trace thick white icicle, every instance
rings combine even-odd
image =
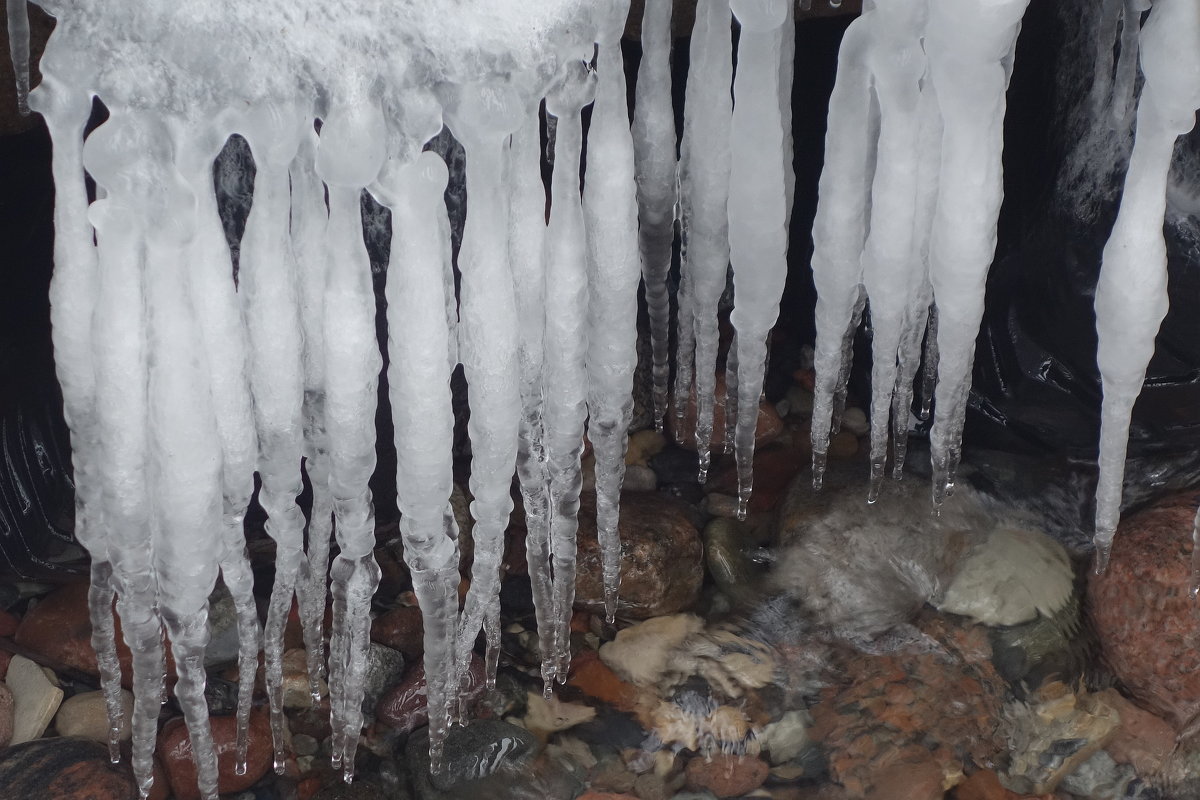
[[[108,122],[92,133],[84,147],[84,165],[108,196],[91,205],[88,216],[96,230],[98,282],[92,336],[95,373],[96,423],[99,434],[99,454],[95,465],[103,485],[101,512],[124,639],[132,653],[134,703],[132,768],[141,798],[148,797],[153,780],[153,757],[163,685],[162,628],[157,606],[147,478],[148,436],[146,321],[143,292],[144,256],[142,239],[149,212],[146,199],[152,195],[142,178],[139,161],[150,145],[146,126],[124,110],[114,110]]]
[[[645,3],[641,32],[642,54],[635,91],[635,106],[632,133],[634,141],[639,217],[639,247],[642,273],[651,331],[653,397],[655,428],[663,432],[667,401],[669,370],[669,332],[670,302],[667,281],[671,265],[677,191],[676,137],[670,58],[672,42],[671,27],[672,0]]]
[[[443,253],[448,245],[441,222],[446,216],[443,194],[449,174],[442,159],[430,151],[416,155],[404,146],[408,142],[391,140],[389,157],[371,192],[392,211],[392,242],[386,288],[388,319],[388,378],[397,453],[397,503],[400,511],[405,560],[410,568],[424,623],[424,655],[430,728],[430,761],[433,772],[441,771],[442,747],[449,724],[449,707],[454,695],[454,642],[458,608],[459,557],[455,519],[447,510],[453,486],[451,455],[454,423],[450,402],[449,378],[453,365],[447,357],[451,332],[444,313],[446,288],[443,279]],[[428,132],[417,129],[412,142]]]
[[[357,746],[363,723],[362,703],[370,638],[370,603],[382,575],[374,556],[374,513],[369,483],[376,461],[374,420],[381,358],[376,342],[375,305],[369,257],[363,240],[360,201],[361,190],[375,180],[387,153],[384,117],[377,102],[352,94],[337,99],[322,129],[316,170],[328,186],[329,216],[326,239],[327,277],[324,312],[326,396],[325,413],[336,536],[341,551],[330,568],[333,603],[333,627],[329,653],[334,765],[341,766],[346,783],[353,779]]]
[[[598,85],[588,137],[588,163],[584,194],[584,212],[587,235],[590,295],[588,321],[588,433],[596,457],[597,527],[602,559],[606,615],[611,622],[615,615],[619,583],[620,547],[618,527],[620,491],[625,469],[625,454],[632,411],[632,382],[636,359],[636,293],[640,275],[637,239],[637,210],[633,147],[626,102],[626,87],[620,43],[629,0],[610,0],[610,7],[600,11],[598,43]]]
[[[786,17],[780,28],[781,40],[781,47],[779,63],[779,94],[780,112],[783,131],[783,168],[786,202],[785,230],[790,234],[790,227],[794,202],[796,176],[795,175],[792,97],[794,80],[796,24],[794,3],[788,5]]]
[[[544,390],[542,376],[545,323],[545,292],[544,243],[546,232],[546,194],[541,175],[542,157],[538,108],[528,110],[525,122],[512,135],[508,161],[509,209],[509,256],[513,271],[520,340],[518,355],[521,383],[522,415],[520,427],[517,466],[526,518],[526,556],[539,635],[544,694],[551,690],[557,663],[553,657],[554,626],[553,597],[549,557],[549,491],[543,433]]]
[[[190,312],[194,314],[206,368],[205,383],[209,388],[222,461],[222,518],[220,544],[216,549],[224,581],[234,599],[239,635],[239,682],[236,769],[244,772],[248,741],[248,726],[261,633],[253,591],[253,578],[245,546],[243,524],[252,493],[258,446],[246,367],[247,351],[246,334],[233,279],[232,264],[213,189],[212,164],[224,143],[224,130],[212,125],[208,118],[174,122],[173,128],[176,168],[194,196],[195,224],[192,240],[185,251]]]
[[[938,384],[936,392],[937,416],[930,436],[933,465],[933,499],[936,508],[952,490],[961,449],[961,439],[976,338],[982,317],[986,276],[995,252],[997,222],[1003,191],[1001,162],[1006,91],[1020,21],[1029,0],[931,0],[925,45],[944,123],[939,192],[931,233],[930,278],[938,311]]]
[[[92,352],[92,325],[98,282],[96,257],[92,228],[87,218],[87,201],[82,160],[83,131],[91,111],[90,95],[54,77],[55,47],[43,56],[44,79],[29,100],[45,120],[53,141],[53,170],[55,186],[55,216],[54,269],[50,285],[51,329],[57,374],[63,395],[65,419],[70,429],[75,500],[75,539],[88,550],[92,560],[89,614],[109,724],[109,755],[113,764],[120,760],[119,744],[123,712],[121,700],[121,671],[116,651],[113,604],[112,568],[108,561],[108,544],[101,518],[101,481],[95,470],[99,434],[95,418],[95,379]]]
[[[216,580],[222,548],[222,448],[209,389],[209,365],[188,296],[189,277],[184,247],[194,237],[193,196],[179,178],[169,153],[166,127],[160,122],[148,127],[155,149],[139,154],[153,182],[146,199],[153,209],[147,216],[145,282],[148,319],[148,382],[153,548],[160,609],[174,655],[178,677],[174,690],[186,722],[201,796],[207,800],[216,800],[218,775],[205,696],[204,652],[208,642],[208,599]]]
[[[920,39],[925,25],[926,2],[894,0],[880,3],[866,18],[871,22],[871,45],[866,52],[875,96],[881,112],[875,175],[872,183],[870,224],[862,258],[862,279],[869,298],[872,333],[872,369],[869,502],[876,501],[884,475],[894,388],[897,384],[897,357],[908,308],[911,287],[924,285],[925,277],[912,255],[916,215],[921,123],[920,82],[926,68]]]
[[[326,382],[325,375],[324,302],[328,271],[325,244],[328,219],[324,185],[315,172],[317,137],[315,130],[306,127],[300,138],[299,149],[290,166],[291,205],[290,216],[291,241],[298,265],[299,297],[304,344],[304,400],[303,405],[305,470],[312,488],[312,504],[306,528],[306,554],[309,564],[309,581],[300,594],[304,606],[301,617],[307,651],[310,691],[316,704],[320,701],[320,679],[325,666],[323,626],[328,590],[328,574],[333,505],[329,482],[329,446],[325,420]]]
[[[729,88],[733,75],[729,0],[704,0],[697,7],[691,46],[690,76],[686,87],[684,128],[680,167],[680,189],[686,257],[685,267],[689,293],[690,316],[679,315],[680,325],[691,324],[694,347],[695,406],[696,410],[695,441],[699,458],[698,479],[703,483],[707,478],[715,401],[717,352],[719,340],[717,304],[726,287],[730,258],[728,203],[730,187],[730,139],[733,108]],[[779,72],[777,65],[771,86],[777,85]],[[692,354],[679,353],[680,360]]]
[[[466,186],[472,204],[466,220],[458,262],[462,278],[460,298],[459,351],[468,385],[471,411],[468,429],[472,447],[471,477],[474,553],[471,585],[463,607],[457,644],[456,672],[461,691],[465,689],[471,649],[482,626],[485,630],[487,642],[487,684],[493,684],[495,659],[499,646],[498,608],[499,574],[505,532],[512,509],[511,481],[515,466],[521,407],[517,360],[518,328],[512,271],[508,257],[508,209],[503,183],[506,138],[525,120],[524,104],[511,86],[473,84],[459,88],[445,103],[449,127],[463,145],[467,155]]]
[[[845,338],[853,336],[855,310],[861,279],[861,256],[867,232],[870,184],[873,176],[872,143],[872,111],[866,55],[870,33],[870,19],[866,13],[851,23],[842,39],[835,85],[830,99],[823,168],[819,183],[819,201],[813,227],[814,251],[811,264],[817,291],[814,400],[812,421],[813,485],[818,488],[822,485],[833,416],[834,394],[846,365],[843,353]]]
[[[1124,466],[1131,412],[1154,349],[1154,340],[1167,309],[1167,254],[1163,231],[1168,175],[1176,137],[1193,129],[1200,98],[1200,7],[1189,0],[1157,0],[1142,34],[1141,63],[1145,79],[1137,114],[1137,132],[1118,216],[1104,251],[1096,292],[1098,359],[1103,389],[1099,461],[1100,477],[1096,492],[1095,541],[1097,573],[1104,573],[1119,519]]]
[[[777,318],[787,270],[786,187],[781,165],[784,152],[784,137],[779,102],[781,31],[790,0],[733,0],[732,9],[742,26],[734,88],[728,209],[729,252],[733,267],[735,303],[731,318],[737,333],[738,391],[738,417],[734,443],[738,475],[738,517],[744,520],[752,490],[754,439],[765,368],[767,335]],[[703,372],[697,367],[698,384]]]
[[[282,635],[299,580],[308,574],[303,548],[303,516],[295,501],[301,490],[303,367],[296,261],[289,235],[289,168],[308,120],[304,111],[294,106],[265,104],[251,110],[238,123],[252,150],[256,167],[254,197],[241,245],[239,268],[239,293],[249,344],[249,371],[259,443],[260,503],[268,516],[266,530],[276,543],[276,571],[264,633],[264,659],[274,745],[275,770],[281,773],[285,766],[282,673]]]
[[[594,98],[597,78],[582,61],[566,62],[559,80],[546,97],[546,111],[557,118],[550,217],[545,238],[545,307],[546,323],[543,366],[544,440],[549,491],[550,553],[552,561],[552,630],[539,630],[544,678],[549,660],[552,671],[548,677],[564,683],[570,662],[570,622],[574,597],[577,518],[582,481],[581,460],[589,378],[586,365],[588,302],[587,245],[578,180],[583,140],[580,112]]]

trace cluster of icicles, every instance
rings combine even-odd
[[[469,82],[414,68],[344,81],[299,95],[236,105],[208,95],[191,107],[104,96],[69,59],[84,38],[54,33],[42,62],[43,82],[28,98],[53,135],[56,238],[52,300],[55,352],[73,444],[78,537],[93,556],[91,615],[117,758],[120,676],[113,637],[113,596],[134,661],[133,766],[143,796],[149,791],[158,707],[164,694],[164,628],[179,672],[175,692],[188,724],[203,797],[215,799],[217,772],[203,691],[208,598],[219,572],[236,600],[241,640],[237,757],[241,770],[260,633],[242,530],[257,471],[277,568],[263,640],[277,769],[283,768],[282,630],[294,597],[301,610],[314,698],[325,664],[321,618],[330,589],[334,613],[328,660],[335,761],[350,781],[359,734],[371,597],[379,581],[369,480],[375,466],[374,411],[381,357],[358,201],[364,189],[391,211],[392,242],[387,279],[388,381],[394,423],[402,541],[423,615],[432,766],[436,771],[478,633],[485,633],[488,683],[497,670],[499,570],[514,471],[520,481],[546,691],[566,677],[584,431],[593,445],[606,612],[616,612],[620,547],[616,530],[635,361],[636,288],[644,280],[652,333],[654,420],[662,428],[668,401],[669,266],[678,222],[683,264],[677,299],[676,412],[682,415],[694,390],[701,481],[710,463],[720,300],[732,267],[736,339],[727,358],[728,424],[739,477],[739,513],[746,513],[767,340],[783,291],[792,196],[791,91],[795,25],[791,0],[699,0],[692,39],[679,162],[671,101],[671,2],[647,0],[632,127],[619,45],[629,0],[573,5],[587,50],[544,48],[546,61]],[[892,419],[895,473],[899,477],[923,338],[926,387],[937,386],[933,446],[935,506],[952,490],[973,354],[1000,206],[1003,103],[1025,0],[870,0],[842,43],[814,233],[813,269],[819,293],[812,465],[817,485],[845,394],[849,346],[869,298],[873,341],[870,496],[879,494]],[[1160,227],[1170,146],[1200,101],[1199,71],[1169,68],[1165,60],[1196,56],[1197,9],[1191,0],[1157,0],[1142,39],[1146,83],[1130,180],[1097,295],[1106,403],[1098,545],[1111,539],[1128,416],[1165,302],[1142,274],[1165,265]],[[452,422],[448,377],[461,362],[470,388],[474,558],[470,588],[459,611],[457,528],[450,510]],[[236,282],[213,190],[212,162],[234,132],[248,141],[257,169]],[[464,147],[469,210],[457,263],[462,285],[456,294],[445,203],[446,164],[423,147],[445,124]],[[8,0],[17,82],[29,88],[24,0]],[[543,99],[555,164],[547,219],[540,141]],[[94,93],[104,98],[111,117],[83,141]],[[581,194],[582,108],[592,104]],[[314,494],[308,518],[295,502],[306,474]],[[45,3],[68,31],[71,10]],[[740,24],[736,76],[730,30]],[[98,188],[89,206],[84,169]],[[117,68],[105,80],[133,80]]]

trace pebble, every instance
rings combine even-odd
[[[866,414],[861,408],[855,407],[846,408],[842,417],[842,429],[848,431],[857,437],[865,436],[870,432],[870,423]]]
[[[768,753],[768,760],[774,766],[797,759],[810,744],[808,729],[812,721],[805,711],[789,710],[780,719],[765,726],[759,737],[762,748]]]
[[[648,466],[650,459],[662,451],[667,446],[666,438],[660,433],[652,429],[647,429],[630,435],[625,457],[626,466]]]
[[[18,655],[12,657],[6,677],[6,682],[14,701],[13,726],[11,744],[19,744],[41,737],[53,719],[63,699],[64,692],[53,683],[46,670],[27,658]]]
[[[313,737],[306,734],[294,734],[291,738],[292,746],[293,750],[298,757],[313,756],[318,752],[319,742]]]
[[[369,647],[364,689],[363,711],[373,718],[377,703],[384,692],[401,680],[405,671],[405,658],[400,651],[372,641]]]
[[[685,772],[687,787],[693,790],[708,790],[719,798],[739,797],[748,794],[761,786],[766,779],[769,771],[768,764],[757,757],[715,754],[708,758],[702,757],[693,758],[687,765]]]
[[[249,724],[249,743],[246,774],[239,775],[235,773],[236,750],[236,716],[210,717],[210,724],[214,746],[218,759],[218,790],[222,794],[244,791],[253,786],[272,767],[273,749],[269,719],[264,711],[255,708],[251,713]],[[164,725],[159,735],[157,752],[162,759],[176,800],[199,800],[200,796],[190,740],[182,718],[175,718]]]
[[[866,796],[867,800],[942,800],[945,791],[943,770],[934,760],[928,758],[914,762],[900,763],[884,769],[876,775],[876,780],[872,789]]]
[[[77,694],[65,700],[60,707],[54,720],[55,727],[60,735],[80,737],[103,743],[109,742],[109,725],[106,702],[103,691],[96,690]],[[133,694],[124,688],[121,692],[122,716],[119,740],[124,741],[131,739],[132,733],[131,723],[134,701]]]
[[[236,608],[233,598],[223,581],[219,580],[209,598],[208,620],[209,628],[209,642],[205,650],[204,662],[206,667],[213,667],[238,660],[239,652],[239,643]]]
[[[312,707],[313,703],[310,685],[307,661],[307,651],[302,648],[295,648],[285,651],[282,657],[283,677],[283,706],[287,709],[300,709]],[[323,678],[318,683],[323,698],[328,695],[328,686]]]
[[[658,485],[658,478],[654,470],[647,466],[635,464],[626,467],[622,488],[622,492],[651,492],[656,490]]]
[[[414,606],[404,606],[387,611],[372,621],[371,634],[372,640],[400,651],[410,661],[418,661],[423,653],[423,626],[420,608]]]

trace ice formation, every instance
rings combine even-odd
[[[894,417],[896,475],[904,452],[904,439],[921,336],[933,302],[938,326],[927,333],[926,356],[937,355],[936,418],[931,436],[935,507],[953,490],[976,335],[982,315],[985,278],[993,256],[1002,190],[1001,157],[1005,97],[1021,18],[1029,0],[929,0],[928,4],[879,0],[849,27],[840,53],[838,75],[830,108],[826,155],[814,232],[813,270],[818,290],[815,400],[812,432],[814,484],[821,484],[830,434],[837,426],[850,348],[864,295],[869,301],[873,340],[870,500],[877,497],[885,466],[889,417]]]
[[[1167,309],[1167,253],[1163,232],[1168,178],[1175,141],[1194,127],[1200,97],[1200,7],[1188,0],[1156,0],[1141,35],[1140,60],[1145,81],[1137,108],[1137,130],[1117,219],[1104,249],[1095,302],[1098,339],[1098,360],[1104,389],[1095,518],[1096,572],[1105,571],[1119,517],[1125,457],[1132,410],[1154,351],[1155,336]],[[1200,524],[1193,547],[1193,594],[1200,590]],[[1134,67],[1119,65],[1115,82],[1120,83]],[[1126,30],[1130,30],[1131,6],[1140,7],[1132,2],[1125,7]],[[1125,61],[1129,36],[1122,36],[1121,61]],[[1114,88],[1114,98],[1124,98],[1125,92]]]
[[[282,629],[295,601],[301,610],[313,690],[328,659],[335,760],[351,780],[359,735],[371,598],[379,581],[372,504],[379,327],[360,210],[364,190],[391,211],[392,239],[385,289],[388,368],[402,542],[423,616],[432,767],[437,770],[449,724],[462,717],[471,654],[482,631],[489,682],[499,659],[499,578],[514,475],[519,479],[546,690],[566,678],[584,433],[593,448],[606,615],[616,613],[621,550],[617,530],[636,352],[637,285],[644,280],[651,324],[654,422],[662,426],[667,404],[669,287],[674,221],[682,223],[674,406],[682,418],[694,392],[701,481],[709,467],[718,356],[717,310],[732,267],[735,335],[726,355],[727,441],[736,447],[741,513],[750,499],[755,427],[770,333],[783,291],[794,184],[791,135],[794,10],[789,0],[699,0],[678,166],[671,92],[671,2],[647,0],[632,131],[620,42],[629,0],[467,0],[451,11],[431,0],[179,5],[39,0],[57,19],[29,104],[45,117],[54,142],[56,262],[52,291],[55,354],[73,443],[78,539],[91,552],[93,634],[117,745],[119,677],[110,609],[114,596],[134,658],[133,765],[143,797],[150,789],[156,721],[163,692],[163,629],[180,665],[176,694],[189,726],[202,797],[216,798],[216,772],[197,656],[206,643],[206,601],[219,573],[236,599],[240,638],[239,757],[242,761],[259,632],[242,530],[257,471],[277,568],[263,638],[277,767],[283,768]],[[936,375],[935,502],[952,490],[973,354],[1001,196],[1001,124],[1024,0],[875,0],[845,34],[832,97],[812,263],[818,293],[813,465],[817,485],[845,395],[849,348],[868,301],[873,337],[870,498],[880,491],[890,429],[898,477],[918,373],[927,416]],[[1097,296],[1106,405],[1097,545],[1112,539],[1127,420],[1163,308],[1162,209],[1171,144],[1200,104],[1200,65],[1165,63],[1196,52],[1200,12],[1190,0],[1156,0],[1140,46],[1145,77],[1136,150]],[[469,389],[473,558],[470,586],[459,611],[459,531],[451,510],[453,427],[448,379],[461,362]],[[233,133],[245,137],[255,162],[253,202],[236,265],[222,232],[211,176],[214,159]],[[448,165],[426,147],[445,127],[464,148],[468,208],[456,260],[444,198]],[[17,82],[28,76],[24,2],[8,0]],[[1126,44],[1111,95],[1130,98],[1135,70]],[[543,123],[554,148],[549,203],[541,175]],[[83,141],[95,96],[110,117]],[[321,622],[330,589],[334,614],[327,655]],[[1121,0],[1127,22],[1145,10],[1142,0]],[[306,475],[313,493],[307,513],[296,502]],[[98,185],[89,207],[83,170]],[[735,78],[733,25],[741,27]]]

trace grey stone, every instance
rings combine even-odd
[[[210,596],[208,616],[210,638],[206,649],[204,661],[206,668],[238,660],[239,644],[236,609],[233,598],[223,582],[218,582]]]
[[[373,716],[376,705],[383,693],[401,680],[405,670],[405,660],[401,651],[373,642],[369,648],[365,681],[363,707],[364,713]]]

